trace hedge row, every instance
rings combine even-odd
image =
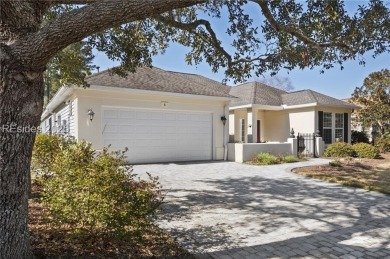
[[[378,148],[369,144],[365,143],[359,143],[352,145],[342,142],[338,142],[332,144],[328,146],[324,154],[325,156],[330,157],[350,157],[369,158],[373,159],[379,157],[380,152]]]

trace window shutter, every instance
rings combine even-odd
[[[321,137],[323,137],[323,111],[318,111],[318,129],[320,133]]]
[[[344,142],[348,143],[349,139],[348,138],[349,133],[348,128],[349,130],[348,120],[349,122],[348,117],[348,113],[344,113]]]

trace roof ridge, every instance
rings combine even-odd
[[[232,97],[229,93],[231,88],[221,83],[203,76],[194,74],[169,71],[153,66],[139,66],[134,73],[128,72],[127,77],[122,77],[116,74],[109,73],[111,69],[107,69],[92,75],[87,78],[87,82],[91,85],[99,85],[113,87],[137,89],[155,91],[171,92],[178,93],[202,95],[225,97]]]
[[[311,91],[311,92],[318,102],[318,99],[314,96],[313,92],[314,93],[325,96],[328,98],[331,98],[335,100],[342,101],[342,99],[340,99],[327,95],[310,89],[308,90]]]
[[[286,92],[286,94],[298,93],[301,92],[307,91],[310,89],[300,89],[302,90],[298,90],[290,92]]]
[[[107,72],[112,68],[108,68],[108,69],[103,70],[92,74],[86,77],[85,79],[88,79],[99,75]]]
[[[252,103],[255,104],[256,102],[257,87],[258,82],[255,81],[253,85],[253,89],[252,94],[253,94],[252,99]]]
[[[309,91],[310,93],[316,102],[317,103],[319,103],[319,101],[315,95],[312,93],[315,92],[310,89],[307,89],[308,93]]]

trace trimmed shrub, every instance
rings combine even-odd
[[[57,135],[37,134],[35,140],[32,156],[31,167],[32,171],[40,171],[44,173],[50,172],[54,161],[57,155],[60,154],[61,149],[66,149],[70,145],[75,143],[75,140],[71,138],[67,138]]]
[[[356,155],[355,151],[350,144],[343,142],[335,142],[337,143],[330,144],[325,151],[324,156],[329,157],[352,157]]]
[[[356,155],[360,158],[367,158],[374,159],[378,157],[379,157],[379,149],[374,146],[371,145],[366,143],[358,143],[352,146],[356,153]]]
[[[254,157],[253,162],[254,163],[260,165],[267,165],[278,164],[280,161],[281,160],[277,157],[268,153],[259,153],[258,155]]]
[[[292,163],[300,161],[295,157],[291,155],[287,156],[282,157],[283,162],[288,163]]]
[[[369,139],[367,135],[364,131],[352,131],[351,134],[351,142],[352,144],[361,143],[369,143]]]
[[[68,145],[64,145],[57,149],[50,167],[51,174],[38,179],[43,186],[42,201],[48,208],[48,222],[58,226],[66,224],[71,230],[81,233],[111,232],[122,235],[129,232],[138,233],[146,228],[163,200],[161,188],[157,178],[149,176],[148,180],[142,180],[132,173],[132,168],[125,165],[124,152],[109,152],[106,147],[100,152],[93,150],[90,143],[84,142],[74,142]]]
[[[379,152],[382,153],[390,152],[390,138],[388,137],[383,136],[375,139],[374,144],[377,149],[378,147]]]

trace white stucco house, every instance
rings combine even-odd
[[[111,145],[111,149],[121,149],[128,148],[127,156],[130,163],[206,160],[220,160],[225,158],[225,147],[228,137],[228,127],[221,121],[221,117],[228,116],[228,104],[233,97],[229,94],[230,88],[210,79],[197,75],[165,71],[160,69],[143,67],[138,69],[136,73],[130,74],[125,78],[110,75],[108,71],[97,73],[86,79],[90,86],[87,90],[79,87],[64,87],[59,90],[47,106],[43,114],[41,128],[43,133],[56,133],[72,135],[79,140],[83,139],[91,142],[95,149],[100,149],[105,146]]]
[[[233,87],[225,86],[218,82],[199,75],[174,72],[155,68],[141,67],[135,73],[123,78],[105,71],[93,75],[87,78],[90,87],[86,89],[78,87],[62,87],[47,105],[42,116],[41,132],[51,134],[61,134],[74,136],[78,140],[88,140],[96,150],[110,145],[113,150],[128,148],[127,156],[130,163],[144,163],[207,160],[220,160],[228,158],[228,142],[254,143],[263,142],[286,142],[292,127],[297,132],[308,133],[320,129],[327,143],[334,142],[337,137],[350,142],[350,115],[355,106],[309,90],[288,93],[260,83],[250,83]]]

